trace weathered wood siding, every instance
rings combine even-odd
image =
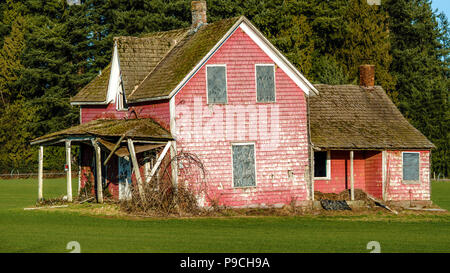
[[[134,109],[138,115],[139,118],[151,118],[153,119],[167,129],[169,129],[170,125],[170,119],[169,100],[161,100],[163,101],[142,103],[131,105],[129,106],[128,111],[117,111],[116,108],[115,103],[111,103],[107,105],[89,105],[81,107],[81,123],[85,123],[93,120],[103,118],[120,119],[128,116],[130,118],[135,118],[135,114],[131,113],[131,109]]]
[[[314,190],[326,193],[339,193],[346,189],[350,189],[351,185],[350,178],[350,151],[330,151],[331,168],[331,172],[330,179],[314,179]],[[354,189],[360,189],[365,190],[365,175],[365,151],[354,151]]]
[[[386,199],[398,201],[407,200],[430,200],[430,151],[420,151],[419,164],[419,173],[420,183],[416,184],[408,184],[403,181],[403,171],[402,152],[418,152],[416,151],[388,151],[386,163],[388,167],[387,174],[387,194]]]
[[[222,205],[238,207],[249,206],[287,204],[294,199],[300,201],[308,199],[307,177],[308,169],[307,116],[305,94],[279,67],[275,68],[276,103],[257,103],[255,68],[255,64],[273,64],[272,60],[239,28],[212,57],[206,64],[225,64],[227,76],[227,104],[207,104],[206,73],[205,65],[192,77],[175,98],[177,150],[194,153],[203,161],[208,174],[206,192],[203,205],[209,205],[213,202]],[[255,143],[256,186],[238,188],[233,186],[232,143]],[[184,177],[180,175],[179,180],[183,181]]]

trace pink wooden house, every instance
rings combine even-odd
[[[368,66],[368,73],[362,73],[363,86],[341,86],[313,85],[244,17],[226,19],[212,23],[206,22],[206,5],[204,1],[192,1],[192,24],[190,28],[150,34],[140,37],[115,37],[111,64],[71,100],[72,105],[80,106],[80,125],[36,139],[32,143],[41,145],[41,154],[45,145],[65,145],[70,155],[71,142],[80,145],[80,187],[84,187],[89,180],[94,185],[100,202],[105,186],[116,199],[128,198],[132,180],[138,187],[157,175],[164,159],[169,160],[182,152],[194,154],[201,160],[207,172],[206,185],[197,195],[199,204],[206,207],[215,204],[235,207],[280,206],[295,202],[300,205],[314,200],[314,191],[333,192],[359,188],[376,197],[388,200],[430,200],[429,157],[432,144],[405,120],[380,87],[373,85],[373,67]],[[189,182],[190,178],[186,172],[182,162],[170,163],[173,184]]]

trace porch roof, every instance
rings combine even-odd
[[[147,118],[143,118],[139,119],[100,119],[75,126],[69,128],[42,136],[31,141],[31,145],[51,145],[61,143],[65,140],[71,140],[75,141],[80,140],[87,140],[97,138],[116,139],[121,137],[130,138],[134,140],[149,141],[157,141],[166,142],[174,139],[172,135],[164,128],[159,124],[151,119]]]
[[[424,135],[409,123],[386,94],[382,87],[378,86],[371,88],[366,88],[355,85],[334,85],[316,84],[315,86],[319,91],[319,95],[310,98],[310,112],[311,140],[315,148],[324,149],[375,149],[379,150],[386,149],[430,149],[435,147]]]

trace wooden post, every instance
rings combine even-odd
[[[176,157],[177,156],[176,151],[176,142],[172,140],[172,144],[170,150],[171,156],[171,160],[172,180],[173,185],[176,191],[178,188],[178,163]]]
[[[101,163],[101,150],[99,146],[96,141],[97,140],[92,140],[92,144],[93,144],[96,156],[96,164],[97,184],[97,202],[99,203],[103,203],[103,197],[102,178],[102,173],[101,168],[102,170]]]
[[[351,200],[354,201],[354,169],[353,165],[354,161],[354,151],[350,151],[350,171],[351,189]]]
[[[313,148],[310,149],[311,161],[310,168],[311,168],[310,172],[311,194],[311,199],[313,202],[315,198],[314,191],[314,167],[315,169],[314,160],[314,152]]]
[[[157,170],[165,156],[171,146],[171,142],[169,141],[166,145],[156,162],[153,167],[151,171],[150,176],[148,176],[146,182],[149,183],[157,171]]]
[[[116,143],[114,147],[111,151],[109,155],[106,159],[104,163],[104,166],[106,166],[109,161],[120,146],[120,144],[124,138],[126,134],[125,132],[119,139],[117,143]]]
[[[139,193],[142,201],[145,201],[145,194],[144,192],[142,179],[138,164],[134,146],[132,139],[128,138],[127,140],[128,144],[128,147],[133,166],[134,171],[138,186]]]
[[[68,202],[72,202],[72,185],[71,166],[71,144],[70,140],[66,140],[65,144],[66,148],[66,156],[67,172],[67,198]]]
[[[43,198],[43,146],[40,146],[39,149],[39,155],[38,159],[39,163],[38,170],[38,201],[41,201]]]

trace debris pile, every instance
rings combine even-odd
[[[325,210],[351,210],[351,208],[350,208],[345,200],[320,200],[320,202],[322,206]]]
[[[346,201],[351,201],[351,190],[347,189],[337,193],[326,193],[315,191],[315,199],[320,201],[322,207],[326,210],[352,210]],[[365,206],[369,208],[373,208],[378,206],[374,199],[370,198],[364,191],[359,189],[354,189],[354,201],[363,201]]]

